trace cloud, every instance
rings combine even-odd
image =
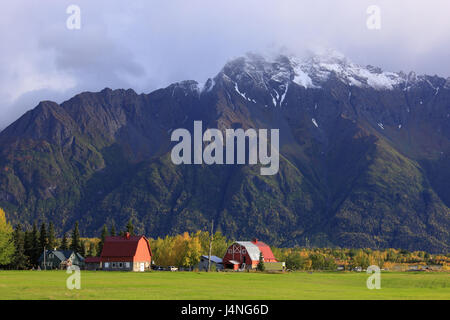
[[[357,63],[377,65],[387,70],[436,74],[450,76],[450,65],[446,59],[450,54],[450,20],[447,16],[450,11],[450,3],[446,0],[395,0],[340,0],[304,1],[298,0],[232,0],[222,1],[200,0],[174,0],[168,1],[146,0],[126,1],[54,0],[35,2],[16,0],[2,5],[0,24],[0,40],[3,45],[0,55],[0,128],[5,126],[43,99],[62,101],[81,91],[97,91],[105,87],[118,88],[132,88],[139,92],[148,92],[176,81],[191,79],[202,81],[215,75],[230,58],[239,56],[248,51],[268,51],[284,47],[296,52],[302,52],[312,46],[322,46],[336,48]],[[81,30],[67,30],[66,25],[66,8],[74,2],[81,7]],[[375,31],[366,29],[367,7],[375,4],[381,8],[381,30]]]
[[[40,39],[38,48],[43,51],[52,52],[54,67],[58,70],[72,76],[77,79],[82,79],[85,84],[98,86],[103,85],[123,86],[128,84],[127,78],[139,78],[145,75],[145,68],[134,60],[132,52],[128,49],[113,41],[108,37],[105,29],[88,26],[81,31],[68,37],[66,31],[60,32],[59,30],[45,36]]]

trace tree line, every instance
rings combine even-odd
[[[272,248],[275,256],[279,261],[285,261],[287,269],[294,270],[338,270],[353,270],[356,268],[366,269],[371,265],[376,265],[381,268],[390,269],[397,265],[407,264],[424,265],[441,265],[444,270],[450,270],[450,254],[436,255],[432,255],[424,251],[415,251],[411,252],[407,250],[393,248],[378,250],[367,248],[312,248],[299,247],[295,248]]]
[[[49,224],[42,223],[39,228],[35,222],[30,229],[25,230],[21,224],[17,224],[14,229],[6,220],[4,211],[0,207],[0,265],[4,266],[11,269],[24,270],[38,267],[38,261],[44,250],[51,250],[55,249],[62,250],[72,250],[81,254],[87,254],[85,244],[81,241],[78,222],[73,229],[70,240],[66,233],[61,240],[56,237],[54,226],[52,222],[47,223]]]
[[[25,229],[21,224],[17,224],[14,229],[6,220],[5,213],[0,207],[0,266],[10,269],[21,270],[25,270],[39,267],[39,259],[45,250],[70,250],[80,254],[84,257],[100,256],[104,240],[109,233],[104,228],[100,239],[92,238],[84,238],[80,237],[79,224],[80,223],[76,222],[69,238],[68,234],[64,233],[62,238],[57,238],[53,223],[42,223],[39,228],[36,222],[29,229]],[[134,228],[131,221],[127,224],[125,231],[118,232],[120,236],[127,232],[134,234]],[[115,225],[111,227],[111,235],[115,235]]]
[[[77,221],[69,238],[65,233],[61,239],[56,237],[53,223],[42,223],[39,229],[35,222],[30,229],[26,230],[19,223],[14,229],[6,220],[4,211],[0,208],[0,266],[10,269],[24,270],[38,267],[38,261],[44,250],[72,250],[80,254],[84,257],[100,256],[107,236],[124,236],[127,232],[131,235],[135,235],[133,223],[130,219],[123,230],[117,232],[115,224],[111,224],[109,230],[104,224],[99,238],[81,238]],[[201,255],[207,255],[209,251],[209,242],[212,237],[212,254],[221,257],[231,243],[225,236],[218,232],[211,237],[209,232],[200,231],[193,233],[187,233],[155,239],[148,238],[153,255],[153,259],[158,265],[167,266],[174,266],[191,267],[197,264],[200,260]]]
[[[127,232],[135,236],[133,223],[130,219],[123,230],[117,232],[115,225],[111,224],[109,229],[104,224],[99,238],[81,238],[79,230],[79,224],[76,222],[69,238],[66,232],[61,239],[56,237],[53,223],[42,223],[39,228],[36,222],[28,229],[24,229],[20,223],[13,228],[6,220],[5,213],[0,207],[0,266],[11,269],[24,270],[38,267],[38,260],[44,250],[72,250],[80,254],[84,257],[95,256],[100,256],[107,236],[122,236]],[[406,250],[394,249],[375,250],[371,249],[321,248],[298,247],[294,248],[271,248],[277,260],[286,262],[287,269],[294,270],[335,270],[339,267],[345,270],[352,270],[357,267],[365,269],[370,265],[376,265],[382,268],[389,268],[396,264],[435,264],[442,265],[444,269],[450,269],[450,254],[442,255],[432,255],[423,251],[410,252]],[[148,239],[153,254],[152,258],[157,265],[164,266],[193,267],[199,262],[202,255],[208,255],[210,239],[212,242],[212,255],[223,257],[227,249],[233,242],[218,231],[212,235],[206,231],[195,232]],[[264,271],[264,263],[259,263],[259,270]]]

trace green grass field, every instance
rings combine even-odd
[[[369,290],[366,286],[367,273],[300,273],[272,274],[248,273],[151,272],[141,273],[81,271],[81,289],[70,290],[66,288],[66,280],[70,275],[62,271],[0,271],[0,299],[165,299],[169,300],[180,299],[319,299],[450,299],[450,273],[381,273],[381,290]]]

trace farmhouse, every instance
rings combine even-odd
[[[100,258],[100,262],[103,270],[112,271],[138,271],[142,272],[150,269],[152,255],[150,246],[148,240],[145,236],[131,236],[128,232],[123,236],[114,236],[106,237]]]
[[[41,269],[65,269],[70,266],[75,265],[82,267],[84,266],[84,258],[79,254],[73,251],[69,250],[58,250],[46,250],[44,254],[43,252],[38,260],[39,265]],[[43,257],[45,253],[45,258]]]
[[[240,269],[255,269],[259,262],[260,254],[262,254],[265,266],[276,266],[276,268],[270,268],[271,270],[282,269],[285,263],[279,263],[275,258],[269,246],[263,242],[253,239],[253,241],[238,241],[234,243],[228,248],[223,260],[224,268],[237,270]]]

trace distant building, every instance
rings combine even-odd
[[[85,258],[85,269],[88,270],[101,270],[102,266],[101,259],[100,257],[89,257]]]
[[[211,270],[222,270],[224,267],[221,258],[212,255],[211,258]],[[201,271],[207,271],[208,269],[208,263],[209,257],[208,255],[204,255],[200,257],[200,261],[197,266],[196,268]]]
[[[44,253],[42,253],[38,260],[39,265],[41,269],[45,269],[49,270],[56,269],[65,269],[70,266],[75,265],[79,266],[80,268],[84,268],[84,258],[80,254],[75,252],[71,250],[45,250],[45,260],[44,257]]]
[[[128,232],[123,236],[116,236],[106,237],[100,259],[102,270],[113,271],[135,271],[142,272],[148,270],[150,270],[151,266],[152,252],[148,240],[145,236],[131,236]]]
[[[263,242],[254,239],[253,241],[238,241],[234,243],[228,248],[223,260],[224,268],[237,270],[240,269],[255,269],[259,262],[261,252],[262,253],[265,266],[267,270],[282,270],[284,267],[284,263],[279,263],[275,258],[270,247]]]

